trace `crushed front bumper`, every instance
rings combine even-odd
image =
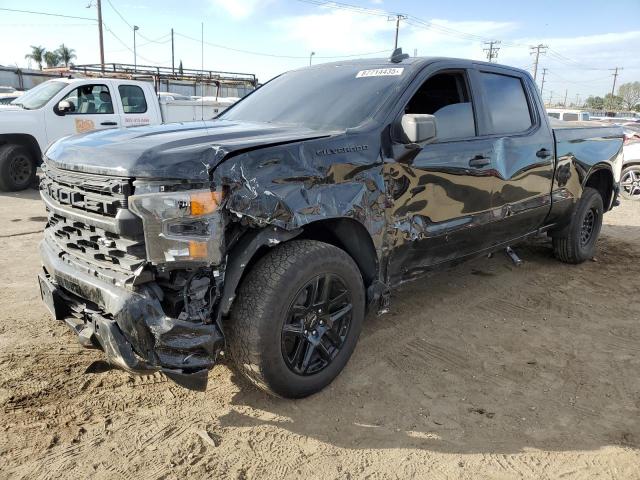
[[[224,343],[222,334],[215,324],[181,320],[166,316],[154,290],[143,286],[134,291],[111,284],[77,268],[53,245],[46,238],[39,246],[44,269],[39,278],[42,299],[56,319],[63,320],[78,334],[81,344],[88,347],[94,346],[102,348],[110,364],[136,374],[147,374],[160,371],[179,384],[187,388],[204,391],[207,384],[208,370],[213,366]]]

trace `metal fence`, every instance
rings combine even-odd
[[[0,86],[10,86],[19,90],[27,90],[39,84],[51,79],[64,77],[64,75],[60,73],[49,73],[38,70],[24,69],[13,67],[8,67],[0,66]]]
[[[107,64],[103,72],[99,65],[76,66],[71,68],[49,69],[44,71],[11,67],[0,66],[0,86],[10,86],[20,90],[27,90],[41,83],[51,79],[72,77],[76,78],[106,76],[104,77],[127,78],[152,83],[158,92],[167,92],[190,96],[231,97],[243,97],[256,88],[258,79],[252,74],[246,74],[230,72],[225,72],[190,70],[185,69],[180,73],[171,72],[162,67],[150,67],[140,66],[134,71],[132,66],[120,64]]]

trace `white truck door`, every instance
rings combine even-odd
[[[50,143],[62,137],[73,134],[116,127],[120,125],[120,115],[116,112],[113,97],[114,93],[111,82],[96,79],[95,83],[85,83],[73,89],[53,105],[46,114],[46,122],[47,134]],[[58,105],[61,100],[68,101],[71,106],[70,112],[59,112]]]
[[[155,96],[150,99],[148,99],[144,89],[138,85],[121,82],[117,87],[118,91],[117,94],[122,105],[122,119],[121,124],[126,127],[141,126],[160,123],[159,115],[156,106],[153,102],[157,103],[155,100]]]

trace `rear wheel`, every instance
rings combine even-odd
[[[554,252],[557,258],[566,263],[577,264],[586,261],[594,256],[596,243],[601,229],[603,217],[603,202],[600,193],[591,187],[586,187],[577,205],[571,222],[561,235],[554,235],[552,239]]]
[[[5,145],[0,148],[0,190],[5,191],[14,191],[23,190],[27,188],[35,182],[36,168],[34,159],[29,149],[20,145]]]
[[[351,257],[341,249],[325,243],[308,240],[295,240],[274,248],[253,267],[244,280],[233,308],[227,332],[229,350],[236,367],[252,382],[269,393],[288,398],[306,397],[322,389],[336,377],[347,363],[356,345],[364,316],[365,302],[363,282],[357,266]]]
[[[621,194],[624,198],[634,200],[640,200],[640,165],[633,165],[624,169],[621,176]]]

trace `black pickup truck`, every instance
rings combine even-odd
[[[320,65],[286,73],[271,80],[212,121],[102,131],[60,140],[46,151],[40,189],[49,217],[40,248],[43,267],[39,280],[43,299],[55,317],[66,321],[85,346],[101,347],[110,363],[139,375],[159,371],[185,387],[204,390],[208,373],[223,351],[247,378],[270,393],[286,397],[303,397],[320,390],[338,375],[353,352],[367,311],[387,311],[390,289],[440,267],[507,247],[546,231],[559,261],[577,264],[593,256],[604,213],[617,204],[624,134],[617,127],[567,125],[563,128],[551,128],[535,83],[526,71],[494,64],[447,58],[409,58],[397,51],[390,59],[362,60]]]

